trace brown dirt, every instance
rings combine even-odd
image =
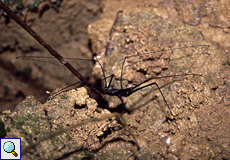
[[[47,159],[64,158],[73,158],[118,159],[158,159],[162,158],[173,159],[230,159],[229,92],[229,73],[228,50],[229,44],[227,40],[229,35],[227,30],[229,21],[227,8],[222,8],[215,0],[211,3],[206,2],[186,3],[174,1],[143,2],[135,1],[103,1],[103,14],[101,19],[89,26],[88,31],[92,44],[92,50],[105,69],[107,75],[112,73],[116,76],[112,87],[120,88],[120,77],[122,61],[126,56],[137,55],[127,59],[124,67],[123,78],[123,88],[133,86],[150,78],[168,75],[182,74],[186,72],[196,74],[202,74],[202,76],[192,76],[174,77],[155,80],[149,82],[157,82],[161,87],[163,93],[172,110],[173,116],[169,112],[167,106],[155,86],[151,86],[139,91],[124,99],[128,112],[123,115],[121,120],[127,127],[115,121],[89,140],[85,150],[80,149],[81,145],[92,135],[96,133],[109,120],[107,119],[99,123],[88,124],[84,126],[78,127],[57,137],[52,142],[50,133],[58,129],[76,124],[85,120],[109,114],[107,110],[96,111],[95,101],[87,96],[84,89],[75,93],[69,92],[61,94],[42,105],[32,97],[27,97],[26,101],[20,104],[15,112],[6,114],[1,118],[12,131],[8,133],[7,137],[22,137],[27,140],[23,142],[23,146],[28,146],[31,142],[35,143],[46,134],[50,135],[50,140],[40,143],[34,152],[27,150],[27,157]],[[105,46],[108,40],[108,34],[118,9],[123,11],[109,46],[114,49],[110,54],[105,55]],[[14,131],[21,116],[16,113],[25,114],[29,117],[39,117],[29,121],[22,120],[24,124],[33,124],[31,125],[23,125]],[[111,108],[119,105],[120,101],[113,97],[106,97]],[[96,64],[94,71],[95,76],[102,77],[101,69]],[[165,51],[161,51],[181,47],[184,49]],[[83,101],[78,102],[80,95],[84,95]],[[39,125],[45,128],[35,130]],[[93,106],[87,105],[88,99]],[[137,151],[137,143],[141,148]],[[52,143],[53,148],[47,148]],[[208,51],[204,48],[209,45]],[[228,2],[222,0],[223,4]]]

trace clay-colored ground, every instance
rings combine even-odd
[[[228,8],[221,8],[226,2],[225,1],[208,3],[208,2],[184,3],[176,1],[143,2],[133,1],[102,1],[103,13],[100,20],[88,26],[88,33],[92,44],[91,49],[101,63],[107,75],[114,74],[115,78],[112,87],[119,88],[122,62],[126,56],[137,55],[126,59],[124,67],[122,84],[124,88],[133,86],[151,78],[186,73],[199,74],[203,76],[196,75],[164,78],[151,80],[148,84],[154,81],[158,83],[172,111],[172,116],[159,91],[152,85],[141,90],[124,99],[128,111],[123,115],[120,123],[114,121],[100,131],[101,127],[108,123],[112,118],[99,122],[95,122],[66,131],[61,135],[51,138],[58,130],[86,120],[111,114],[107,109],[101,110],[96,109],[96,102],[87,96],[85,89],[60,94],[43,105],[31,96],[17,106],[14,113],[6,113],[1,117],[7,127],[7,137],[22,137],[23,141],[24,157],[38,159],[76,158],[121,159],[158,159],[162,158],[175,159],[229,159],[230,146],[229,137],[230,130],[229,121],[229,70],[228,53],[229,41],[228,26],[229,22],[228,13]],[[108,34],[118,10],[124,10],[112,36],[109,47],[114,50],[105,55],[105,46],[108,41]],[[115,97],[106,96],[108,107],[113,108],[122,103]],[[34,150],[27,150],[26,147],[46,138],[45,134],[49,139],[35,146]],[[101,69],[96,65],[93,72],[96,77],[102,77]],[[84,143],[84,149],[80,148]],[[90,140],[91,135],[94,135]]]

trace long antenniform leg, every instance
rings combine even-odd
[[[178,48],[168,49],[154,52],[150,52],[147,54],[151,53],[154,54],[158,52],[164,52],[168,51],[177,50],[185,48],[200,47],[205,47],[205,48],[196,58],[184,74],[168,76],[164,76],[160,77],[152,78],[141,83],[132,88],[132,89],[130,92],[126,93],[123,93],[121,97],[121,95],[118,96],[121,102],[123,107],[123,111],[121,115],[123,115],[125,111],[125,104],[122,98],[122,96],[123,96],[127,97],[135,92],[140,90],[149,86],[155,85],[159,91],[169,111],[172,116],[174,120],[175,118],[171,109],[159,86],[156,82],[153,82],[149,84],[145,85],[141,87],[140,86],[145,83],[153,79],[157,79],[171,77],[196,76],[202,76],[198,74],[188,74],[190,70],[196,61],[209,47],[209,45],[197,45],[195,46],[191,46]],[[130,57],[135,56],[137,55],[134,55],[130,56],[126,56],[122,64],[121,71],[120,83],[121,93],[122,91],[123,90],[125,92],[126,89],[123,89],[123,85],[122,82],[123,72],[125,61]],[[113,32],[115,31],[114,24],[112,28],[110,31],[110,40],[107,44],[106,48],[106,52],[107,54],[109,44],[110,44],[112,33]],[[83,145],[88,142],[88,140],[92,138],[94,136],[100,131],[113,122],[115,120],[113,120],[110,122],[97,132],[89,137],[85,143]],[[118,21],[119,19],[119,15],[123,12],[118,12],[117,15],[117,17],[114,23],[115,25]],[[109,90],[113,77],[114,76],[112,76],[108,85],[108,86],[105,87]],[[134,139],[138,147],[138,144],[135,135],[131,133]],[[175,120],[176,127],[179,129],[179,127],[177,121]],[[104,71],[101,64],[99,63],[103,71]],[[125,128],[125,124],[121,124],[124,126]],[[138,88],[139,87],[141,88]]]

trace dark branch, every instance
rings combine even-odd
[[[32,36],[46,49],[50,52],[50,54],[59,60],[61,64],[65,65],[75,76],[79,78],[82,82],[83,83],[89,86],[91,89],[98,93],[101,93],[95,88],[94,88],[90,85],[88,85],[89,83],[90,82],[86,79],[69,63],[56,51],[46,42],[30,27],[19,17],[11,10],[1,1],[0,2],[0,8],[5,12],[16,22]]]

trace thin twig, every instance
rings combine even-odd
[[[60,63],[64,65],[77,77],[82,81],[82,83],[87,85],[94,91],[100,94],[101,94],[97,89],[90,85],[88,85],[89,83],[89,81],[82,76],[73,66],[69,63],[55,50],[46,42],[44,41],[42,37],[41,37],[30,27],[19,17],[11,10],[1,1],[0,2],[0,8],[5,12],[17,23],[24,29],[40,43],[44,48],[48,50],[51,55],[58,59]]]

